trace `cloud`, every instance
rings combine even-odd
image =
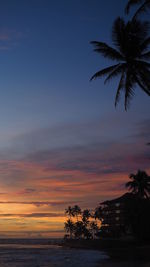
[[[13,238],[15,240],[16,237],[21,238],[50,238],[54,237],[55,239],[56,237],[60,238],[60,236],[64,237],[64,230],[51,230],[47,231],[49,230],[32,231],[28,231],[22,230],[24,231],[0,231],[0,237],[3,238]],[[45,241],[45,245],[46,243],[48,241]]]
[[[146,139],[148,138],[150,130],[150,120],[143,121],[139,123],[135,122],[130,130],[133,134],[129,136],[128,134],[130,126],[129,127],[127,118],[124,115],[124,120],[118,114],[116,117],[85,122],[83,123],[70,123],[43,129],[38,129],[30,133],[23,134],[17,137],[13,140],[15,145],[22,155],[22,159],[29,162],[43,166],[44,170],[48,172],[52,170],[63,171],[79,171],[89,173],[106,174],[123,173],[132,171],[138,168],[139,160],[138,164],[134,161],[141,158],[142,162],[143,168],[147,168],[147,160],[149,160],[149,155],[143,143],[147,143]],[[141,135],[143,139],[139,140]]]
[[[1,192],[7,192],[7,202],[1,195],[1,200],[0,205],[5,204],[14,205],[20,204],[25,209],[26,204],[31,211],[38,213],[38,211],[47,212],[49,207],[54,211],[62,211],[65,207],[79,203],[83,207],[94,206],[99,201],[116,196],[124,192],[123,184],[127,181],[129,173],[135,172],[140,168],[149,172],[150,152],[149,147],[145,145],[146,132],[148,132],[148,122],[144,121],[139,124],[135,124],[132,129],[133,135],[127,135],[128,131],[120,134],[114,135],[115,132],[118,131],[118,122],[114,120],[107,126],[106,122],[99,124],[97,121],[78,125],[70,124],[52,128],[39,130],[16,138],[15,142],[19,141],[19,145],[14,145],[20,152],[19,157],[15,159],[9,158],[4,160],[0,154],[0,170]],[[31,140],[35,140],[36,150],[31,146]],[[112,125],[116,125],[116,128],[112,134],[111,130]],[[102,137],[105,131],[108,132],[106,137]],[[20,147],[21,141],[25,144]],[[142,132],[142,139],[139,138]],[[34,207],[29,207],[30,204]],[[69,141],[67,144],[67,138]]]
[[[45,166],[45,170],[49,171],[51,168],[55,168],[59,170],[68,170],[72,169],[83,170],[93,173],[95,166],[99,164],[100,168],[99,173],[114,173],[119,171],[120,165],[116,166],[115,162],[122,162],[126,160],[128,155],[131,156],[136,152],[132,150],[136,150],[139,155],[141,151],[142,142],[148,142],[146,139],[150,131],[150,120],[143,121],[139,123],[135,122],[133,124],[129,125],[127,117],[125,115],[119,116],[118,114],[113,117],[109,116],[98,120],[75,123],[68,123],[35,130],[34,131],[17,136],[12,141],[13,143],[12,150],[8,151],[8,155],[19,155],[25,161],[36,163]],[[138,140],[139,136],[143,136],[144,140]],[[108,164],[109,165],[106,169],[102,165]],[[129,132],[133,133],[129,137]]]
[[[32,194],[36,192],[36,189],[30,188],[26,188],[22,190],[16,193],[16,194],[21,195]]]
[[[32,130],[32,131],[20,134],[16,134],[16,136],[11,138],[12,145],[11,149],[8,153],[14,155],[14,151],[15,152],[21,155],[27,155],[35,152],[42,151],[48,151],[52,150],[54,155],[54,149],[57,157],[57,150],[68,147],[68,148],[88,145],[89,144],[98,143],[105,144],[110,142],[119,141],[127,135],[129,130],[128,121],[124,115],[122,119],[122,117],[116,114],[114,116],[109,116],[92,120],[83,121],[75,122],[70,122],[56,125],[52,125],[45,128],[41,128]]]
[[[140,160],[143,168],[148,168],[148,163],[150,155],[150,152],[146,151],[146,147],[141,149],[141,144],[133,143],[131,146],[131,143],[122,141],[123,142],[98,143],[88,144],[84,146],[76,146],[68,148],[63,148],[54,150],[40,151],[31,154],[27,156],[28,160],[31,162],[40,164],[44,166],[46,172],[50,172],[50,170],[65,171],[80,171],[86,173],[107,174],[122,173],[126,173],[139,168],[139,164]]]
[[[11,217],[15,218],[13,217],[26,218],[51,218],[60,217],[64,217],[64,213],[35,213],[25,214],[21,214],[10,213],[6,214],[0,214],[0,217],[4,218],[7,217]]]
[[[0,201],[0,205],[3,204],[12,204],[27,205],[33,205],[37,207],[44,206],[60,206],[72,204],[75,204],[77,201],[69,201],[70,202],[62,201],[38,201],[40,202],[36,201],[27,202],[25,201]],[[78,202],[82,202],[80,201],[78,201]]]

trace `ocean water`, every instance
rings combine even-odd
[[[21,242],[9,243],[5,242],[2,244],[0,244],[0,267],[86,267],[93,267],[97,266],[97,263],[104,259],[107,259],[107,255],[102,252],[92,250],[74,249],[65,248],[61,246],[57,245],[49,244],[39,244],[36,242],[30,242],[30,244],[26,243],[21,244]]]

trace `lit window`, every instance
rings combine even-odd
[[[116,213],[119,214],[120,212],[120,210],[116,210]]]

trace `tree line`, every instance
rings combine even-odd
[[[124,222],[131,227],[133,236],[139,239],[150,239],[150,232],[149,228],[150,222],[150,176],[144,171],[138,170],[136,174],[130,174],[129,177],[130,181],[125,184],[126,188],[131,192],[134,197],[132,201],[128,201],[126,206],[126,210],[128,214],[128,221]],[[64,226],[66,234],[65,233],[65,238],[74,239],[95,239],[101,237],[105,237],[106,235],[105,231],[105,227],[103,227],[104,215],[105,213],[101,204],[93,210],[87,209],[82,210],[78,205],[72,206],[74,207],[69,206],[65,211],[67,218]]]
[[[81,238],[88,239],[95,239],[97,236],[98,232],[100,228],[100,221],[100,217],[98,217],[98,210],[92,211],[91,211],[88,209],[81,210],[81,208],[77,205],[73,206],[74,207],[69,206],[65,211],[65,213],[67,217],[67,221],[65,223],[65,229],[66,233],[65,238],[71,238],[77,239]]]

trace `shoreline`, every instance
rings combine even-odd
[[[121,261],[108,260],[104,260],[102,261],[98,263],[97,263],[96,267],[149,267],[150,265],[150,261],[144,261],[142,262],[129,260],[123,261],[119,260]]]
[[[104,265],[112,266],[113,262],[117,263],[130,262],[140,262],[141,264],[148,263],[150,267],[150,242],[146,242],[140,244],[134,241],[114,240],[66,240],[68,241],[63,241],[61,245],[65,247],[75,248],[76,249],[85,249],[96,250],[101,251],[105,253],[109,256],[109,259],[104,261]],[[121,266],[123,265],[119,265],[117,266]],[[142,266],[144,265],[139,265]]]

